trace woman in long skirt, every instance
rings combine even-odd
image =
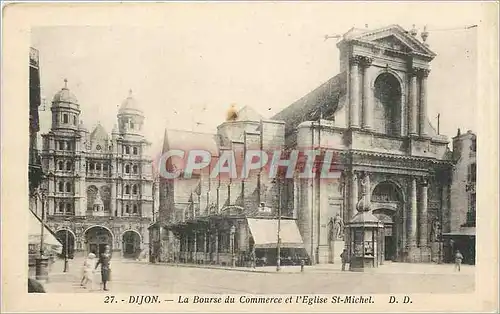
[[[107,282],[109,281],[110,277],[110,261],[111,257],[110,246],[106,244],[105,251],[105,252],[101,254],[99,260],[96,265],[95,268],[96,270],[99,265],[101,265],[101,277],[104,291],[108,291],[107,286]]]

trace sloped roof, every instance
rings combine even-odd
[[[91,133],[90,137],[91,139],[100,140],[107,140],[109,136],[103,126],[99,123],[97,125]]]
[[[317,120],[322,113],[324,118],[333,114],[338,109],[339,99],[347,93],[347,74],[345,71],[336,75],[312,91],[290,105],[272,117],[273,120],[280,120],[285,121],[287,130],[296,128],[301,123],[305,121]]]
[[[261,115],[251,107],[247,106],[245,106],[240,110],[238,112],[238,116],[237,121],[259,121],[263,119],[263,116]]]
[[[208,133],[196,132],[185,130],[166,129],[164,135],[163,152],[166,152],[167,150],[178,149],[186,151],[191,150],[205,150],[211,152],[213,156],[218,155],[218,145],[219,139],[217,134]]]

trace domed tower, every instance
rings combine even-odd
[[[142,110],[138,106],[136,101],[132,95],[132,90],[130,90],[129,95],[122,103],[119,109],[117,117],[118,119],[118,126],[120,135],[125,136],[142,137],[142,131],[144,120],[144,115]]]
[[[64,79],[64,87],[57,93],[55,95],[52,101],[51,112],[52,110],[52,130],[64,129],[78,131],[78,125],[80,112],[80,107],[77,99],[73,93],[68,89],[67,84],[67,79]]]

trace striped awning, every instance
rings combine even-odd
[[[278,219],[261,219],[247,218],[249,228],[254,240],[255,248],[274,248],[277,246],[278,232]],[[281,248],[303,248],[303,241],[295,221],[296,220],[282,219],[280,223],[280,230]]]

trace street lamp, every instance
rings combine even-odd
[[[48,257],[44,257],[44,232],[45,227],[44,223],[45,219],[45,207],[46,197],[47,197],[45,188],[41,187],[38,192],[38,196],[39,196],[42,204],[41,221],[40,240],[40,244],[39,257],[35,260],[36,274],[36,280],[48,280]]]

